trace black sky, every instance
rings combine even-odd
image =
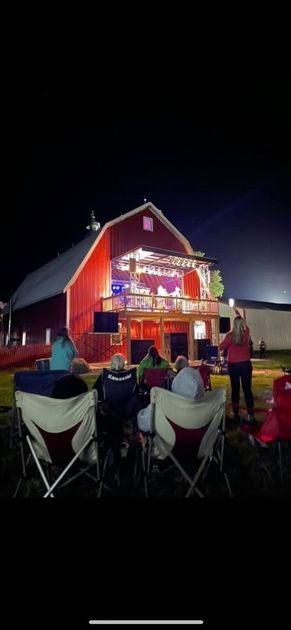
[[[15,289],[25,275],[66,249],[83,237],[91,208],[101,224],[143,203],[144,196],[153,202],[189,239],[193,247],[218,258],[225,285],[225,296],[291,303],[291,265],[290,261],[291,211],[290,149],[291,143],[291,94],[289,73],[240,73],[222,73],[98,74],[90,81],[71,80],[22,76],[8,80],[3,87],[4,101],[1,147],[1,246],[5,252],[0,283],[0,300],[7,300],[11,289]]]

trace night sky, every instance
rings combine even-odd
[[[17,288],[24,276],[80,240],[85,234],[91,208],[101,224],[142,204],[145,197],[156,205],[190,241],[194,248],[218,259],[225,286],[225,297],[231,297],[291,303],[291,178],[290,159],[291,137],[291,106],[290,73],[263,73],[123,74],[97,74],[92,82],[40,78],[28,79],[24,74],[7,82],[4,92],[4,125],[1,140],[1,224],[2,270],[0,285],[0,301],[8,301],[9,291]]]

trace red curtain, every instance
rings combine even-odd
[[[210,339],[211,343],[212,341],[212,332],[211,321],[207,320],[206,320],[205,324],[206,338]]]
[[[198,274],[195,269],[192,271],[184,275],[183,283],[184,285],[184,296],[187,297],[187,296],[196,299],[200,299],[200,280]]]

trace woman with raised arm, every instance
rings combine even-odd
[[[248,411],[247,418],[243,421],[249,425],[255,422],[253,411],[254,407],[254,401],[252,391],[252,364],[250,358],[250,350],[249,345],[250,333],[249,329],[239,311],[235,309],[236,316],[233,321],[232,329],[225,337],[223,341],[220,345],[220,350],[227,350],[228,362],[228,367],[231,384],[231,391],[234,419],[240,421],[239,412],[240,388],[240,382],[241,382],[246,405]]]

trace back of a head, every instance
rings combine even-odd
[[[58,330],[57,337],[60,337],[69,338],[69,331],[67,327],[65,325]]]
[[[236,316],[233,321],[232,333],[232,340],[235,345],[241,345],[246,331],[245,328],[245,323],[244,319],[240,316]]]
[[[79,377],[73,374],[69,374],[64,376],[57,381],[51,393],[51,397],[59,399],[65,399],[72,398],[81,394],[88,392],[88,388],[85,382]]]
[[[121,371],[125,369],[125,360],[124,356],[120,353],[117,353],[113,355],[111,359],[111,369],[117,371]]]
[[[179,355],[176,359],[175,364],[175,368],[177,372],[179,372],[184,368],[189,366],[189,364],[188,360],[185,356],[181,355]]]
[[[70,341],[69,330],[65,325],[58,330],[56,337],[54,341],[56,342],[57,340],[58,345],[61,341],[61,345],[67,344],[66,343],[69,339]]]
[[[179,395],[192,399],[197,400],[203,397],[205,392],[203,382],[199,371],[190,367],[185,367],[180,371],[174,379],[172,385],[172,392]]]
[[[152,359],[153,365],[153,366],[158,365],[160,365],[161,361],[162,360],[156,347],[156,346],[153,345],[149,347],[148,352],[148,356]]]

